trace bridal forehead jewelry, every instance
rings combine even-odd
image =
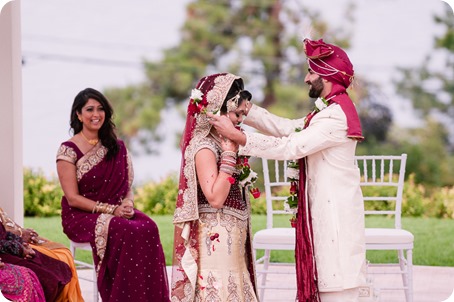
[[[238,93],[238,94],[229,100],[228,100],[226,104],[227,110],[227,112],[231,112],[236,110],[238,107],[238,101],[240,97],[240,93]]]

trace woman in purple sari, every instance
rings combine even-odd
[[[74,242],[91,242],[97,274],[98,288],[103,301],[169,301],[168,283],[164,255],[157,226],[151,218],[134,208],[132,185],[133,177],[132,163],[124,143],[116,137],[114,124],[112,120],[113,110],[107,99],[97,90],[86,88],[77,95],[72,106],[70,125],[75,136],[60,145],[57,156],[57,170],[64,195],[62,199],[62,219],[63,231]]]

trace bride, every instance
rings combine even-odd
[[[175,230],[171,298],[174,301],[257,301],[253,258],[251,246],[250,209],[249,197],[246,190],[239,185],[240,172],[237,167],[237,145],[219,136],[214,128],[209,123],[206,112],[219,113],[228,116],[234,125],[241,124],[248,103],[252,95],[243,89],[243,80],[233,74],[222,73],[208,76],[201,79],[191,95],[185,129],[182,140],[182,160],[178,198],[174,218]]]

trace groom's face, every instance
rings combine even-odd
[[[324,88],[324,84],[322,79],[319,75],[315,73],[310,69],[309,70],[309,71],[305,78],[305,83],[309,85],[309,97],[313,98],[317,98],[320,97],[322,92]]]

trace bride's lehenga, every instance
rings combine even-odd
[[[198,224],[199,259],[199,270],[196,288],[196,301],[257,301],[248,268],[251,258],[250,250],[246,248],[249,244],[249,217],[250,210],[238,184],[237,178],[232,186],[222,209],[211,208],[199,186],[198,191],[199,219]],[[220,156],[220,149],[216,151]]]
[[[249,197],[238,184],[238,175],[234,173],[235,183],[231,185],[230,191],[222,208],[218,209],[211,207],[204,195],[198,183],[195,167],[195,155],[202,149],[209,149],[214,153],[219,166],[221,149],[214,138],[209,134],[211,126],[204,114],[194,115],[188,114],[182,146],[183,157],[180,173],[180,181],[178,199],[174,216],[175,231],[171,295],[171,301],[233,301],[256,302],[255,270],[251,244],[250,211]],[[239,78],[231,74],[217,74],[202,79],[197,86],[204,94],[207,100],[207,110],[212,112],[220,108],[233,81]]]

